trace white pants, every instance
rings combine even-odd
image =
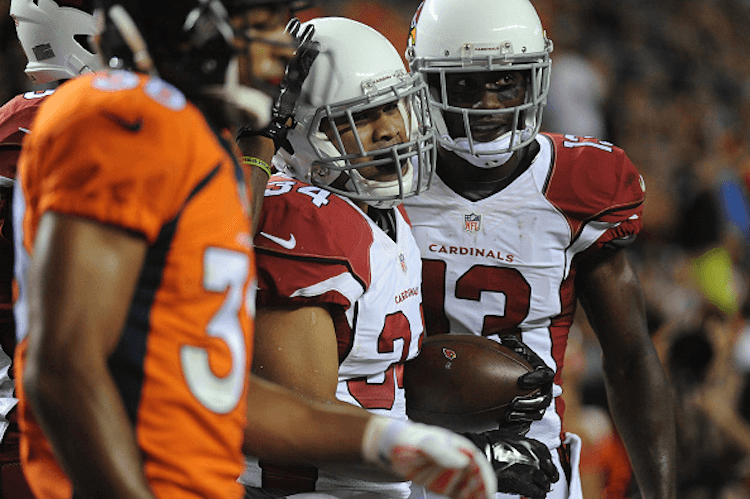
[[[564,444],[570,447],[570,457],[571,475],[569,483],[561,465],[558,452],[554,451],[551,453],[553,461],[558,469],[560,479],[552,485],[552,489],[546,496],[547,499],[583,499],[582,489],[579,470],[581,447],[581,439],[575,434],[568,432],[565,436]],[[428,492],[421,486],[413,484],[411,494],[408,499],[447,499],[447,497]],[[520,496],[500,493],[496,493],[496,499],[519,499]]]

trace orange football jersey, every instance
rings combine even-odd
[[[23,196],[14,209],[14,221],[23,233],[15,235],[19,259],[20,296],[16,308],[19,342],[16,359],[20,375],[26,350],[26,283],[23,279],[40,219],[47,210],[82,217],[144,235],[149,246],[120,343],[109,360],[110,371],[126,407],[143,456],[145,474],[153,491],[158,498],[242,498],[242,488],[235,482],[243,467],[241,447],[246,416],[246,379],[252,352],[252,314],[255,274],[246,196],[239,166],[220,143],[202,115],[178,90],[161,80],[120,70],[81,77],[64,84],[42,104],[20,159],[18,177]],[[74,491],[56,463],[23,394],[19,389],[23,467],[36,495],[41,498],[70,498]]]

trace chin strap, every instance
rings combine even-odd
[[[533,133],[533,126],[527,125],[523,130],[517,131],[513,136],[513,144],[511,144],[511,131],[507,132],[491,142],[473,142],[475,154],[468,152],[471,149],[469,140],[465,137],[461,137],[454,139],[447,135],[443,135],[442,139],[449,144],[453,146],[451,149],[454,153],[476,167],[489,169],[503,165],[511,158],[515,150],[511,150],[512,147],[530,139]]]
[[[389,209],[397,206],[403,202],[403,198],[412,190],[412,184],[414,176],[414,168],[412,163],[409,159],[406,172],[402,174],[401,183],[398,179],[387,181],[377,181],[366,178],[356,169],[352,169],[347,172],[350,177],[346,184],[346,189],[350,192],[358,194],[366,194],[371,198],[361,200],[374,208],[385,209]],[[384,198],[389,198],[397,196],[395,199],[381,199]]]

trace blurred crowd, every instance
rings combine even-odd
[[[551,94],[542,125],[545,131],[596,136],[623,148],[642,173],[647,187],[644,229],[630,251],[642,281],[651,332],[671,382],[678,410],[680,499],[750,498],[750,195],[750,36],[746,35],[750,19],[750,0],[623,0],[615,3],[590,0],[532,0],[554,45]],[[625,498],[636,497],[624,451],[608,417],[596,340],[583,317],[573,330],[566,358],[564,386],[567,409],[565,423],[588,443],[581,463],[587,497]],[[302,13],[303,19],[325,15],[339,15],[359,20],[383,32],[403,54],[411,21],[419,0],[318,0],[317,6]],[[0,2],[0,103],[25,90],[36,89],[22,72],[26,60],[17,42],[7,0]]]
[[[552,89],[544,125],[548,131],[599,136],[623,148],[643,174],[647,187],[644,229],[631,251],[642,281],[651,332],[670,380],[678,411],[678,425],[680,498],[750,498],[750,297],[750,213],[748,197],[750,182],[750,44],[745,27],[750,19],[750,3],[739,0],[645,2],[640,0],[606,3],[587,1],[537,0],[537,6],[556,48],[553,54]],[[568,349],[568,360],[590,366],[581,379],[580,402],[589,418],[578,423],[584,437],[596,441],[609,437],[606,418],[591,416],[606,405],[595,346],[585,321],[579,321],[580,344]],[[611,483],[617,476],[617,467],[609,467]],[[612,489],[606,497],[623,497]]]

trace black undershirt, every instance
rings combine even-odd
[[[395,243],[396,240],[396,225],[395,208],[385,209],[379,209],[369,206],[367,208],[367,214],[379,228],[385,232]]]

